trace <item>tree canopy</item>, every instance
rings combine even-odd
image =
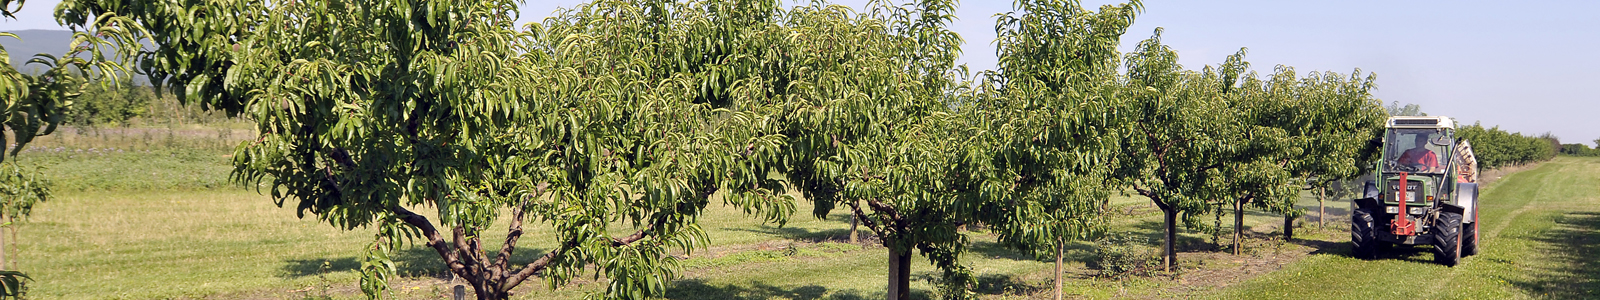
[[[381,296],[394,269],[390,254],[415,239],[429,247],[483,299],[507,298],[511,289],[533,276],[558,286],[590,271],[606,280],[605,298],[661,296],[677,265],[670,251],[691,252],[711,239],[696,224],[708,204],[718,199],[762,220],[783,224],[797,208],[785,191],[799,191],[814,207],[814,218],[844,208],[878,236],[889,253],[888,297],[909,298],[909,259],[918,251],[942,271],[947,297],[964,297],[971,274],[959,261],[969,240],[961,225],[983,222],[1007,245],[1031,251],[1054,249],[1059,260],[1064,242],[1095,235],[1109,195],[1128,187],[1165,211],[1169,263],[1177,217],[1193,220],[1221,199],[1263,199],[1259,205],[1285,212],[1295,176],[1346,176],[1355,169],[1379,103],[1370,99],[1371,80],[1318,72],[1301,79],[1287,66],[1266,80],[1256,79],[1240,53],[1200,71],[1184,70],[1158,33],[1126,55],[1116,49],[1143,5],[1138,1],[1088,10],[1073,1],[1021,1],[997,22],[999,69],[973,77],[956,62],[963,39],[949,29],[956,1],[872,2],[863,13],[821,1],[786,8],[775,0],[734,1],[594,0],[518,28],[516,1],[395,0],[358,3],[330,0],[135,1],[131,0],[65,0],[56,12],[69,25],[124,17],[152,49],[120,44],[162,91],[176,94],[186,103],[254,121],[259,135],[236,148],[234,180],[258,184],[279,204],[339,228],[376,230],[362,267],[364,292]],[[554,234],[532,237],[556,245],[532,261],[510,261],[526,226],[548,226]],[[482,241],[496,220],[509,220],[505,241]]]

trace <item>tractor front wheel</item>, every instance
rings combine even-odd
[[[1369,211],[1362,209],[1357,209],[1352,212],[1351,238],[1352,253],[1354,257],[1361,259],[1372,259],[1376,257],[1379,251],[1378,244],[1382,242],[1376,240],[1374,232],[1374,219]]]
[[[1462,215],[1458,213],[1448,212],[1441,212],[1432,227],[1434,231],[1435,260],[1441,264],[1452,267],[1458,264],[1460,258],[1462,253],[1462,240],[1463,234],[1462,225]]]

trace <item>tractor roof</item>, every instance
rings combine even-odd
[[[1386,123],[1386,127],[1391,128],[1454,128],[1455,124],[1454,120],[1448,117],[1440,116],[1394,116],[1389,118]]]

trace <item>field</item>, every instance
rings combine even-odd
[[[1223,298],[1263,299],[1268,298],[1346,298],[1369,299],[1401,298],[1424,299],[1506,299],[1519,298],[1590,299],[1600,297],[1600,238],[1600,172],[1600,159],[1561,157],[1534,169],[1511,175],[1482,193],[1481,237],[1485,246],[1480,255],[1465,259],[1460,266],[1449,268],[1431,263],[1432,255],[1423,248],[1403,249],[1379,260],[1361,261],[1348,257],[1348,246],[1331,245],[1328,253],[1314,255],[1282,270],[1257,278],[1219,295]],[[1334,244],[1339,240],[1317,241]]]
[[[19,230],[20,269],[34,277],[29,296],[36,299],[283,298],[361,298],[356,286],[359,251],[373,236],[374,230],[341,231],[311,218],[298,218],[293,208],[280,208],[256,190],[227,182],[231,141],[244,134],[227,130],[168,127],[103,132],[71,131],[47,137],[22,155],[25,163],[45,167],[57,185],[56,198],[39,206]],[[1246,224],[1252,231],[1243,256],[1234,256],[1212,244],[1212,235],[1190,231],[1180,239],[1182,272],[1108,277],[1086,267],[1094,244],[1078,241],[1069,252],[1068,295],[1075,298],[1414,298],[1600,298],[1600,273],[1594,260],[1600,229],[1600,159],[1560,158],[1536,168],[1508,176],[1484,191],[1484,252],[1453,269],[1435,265],[1424,248],[1402,249],[1380,260],[1364,261],[1349,258],[1344,218],[1347,202],[1328,202],[1330,218],[1325,229],[1316,229],[1314,200],[1307,197],[1300,204],[1313,214],[1299,221],[1295,240],[1284,241],[1277,232],[1282,217],[1247,211]],[[680,278],[668,287],[667,299],[882,299],[887,252],[873,242],[848,243],[848,216],[838,211],[824,221],[800,213],[781,228],[714,204],[700,222],[712,239],[706,247],[683,255]],[[976,226],[965,262],[978,274],[977,297],[995,299],[1048,298],[1052,265],[1045,259],[999,247]],[[391,281],[395,297],[406,299],[443,299],[452,285],[434,253],[420,245],[403,251],[398,259],[404,280]],[[1144,198],[1121,196],[1114,201],[1118,211],[1111,234],[1140,240],[1135,249],[1148,252],[1158,245],[1159,214]],[[604,287],[586,276],[556,290],[539,280],[522,285],[517,294],[524,299],[576,298]],[[920,257],[914,259],[912,288],[917,298],[934,298],[936,270]],[[527,261],[549,247],[548,229],[531,225],[515,261]],[[804,200],[797,211],[810,211]]]

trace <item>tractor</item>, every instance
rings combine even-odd
[[[1463,257],[1477,254],[1479,245],[1477,163],[1469,141],[1455,138],[1455,123],[1452,118],[1436,116],[1396,116],[1388,119],[1381,144],[1381,159],[1374,169],[1372,179],[1365,182],[1360,198],[1352,201],[1351,241],[1354,257],[1372,260],[1397,245],[1433,245],[1436,262],[1453,268]]]

